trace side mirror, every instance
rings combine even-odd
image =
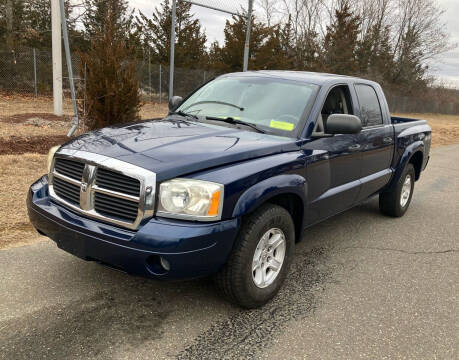
[[[325,126],[327,134],[356,134],[360,132],[362,128],[362,124],[360,119],[356,115],[340,114],[333,114],[328,117]]]
[[[168,106],[170,111],[174,111],[177,107],[179,107],[183,100],[183,98],[179,96],[173,96],[169,101],[169,102]]]

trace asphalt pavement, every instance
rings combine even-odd
[[[160,359],[169,358],[192,359],[249,358],[298,359],[459,359],[459,144],[434,150],[428,167],[415,187],[414,197],[409,210],[403,218],[393,219],[379,214],[377,198],[309,229],[303,242],[297,245],[295,259],[285,286],[274,300],[261,309],[246,311],[229,304],[216,294],[211,281],[205,279],[188,282],[159,282],[135,277],[78,259],[58,249],[51,241],[0,251],[0,359]]]

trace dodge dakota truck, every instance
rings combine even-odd
[[[49,152],[48,173],[31,185],[27,200],[29,218],[37,231],[55,241],[58,247],[85,260],[94,261],[132,274],[159,279],[180,279],[213,276],[218,289],[231,301],[245,308],[259,307],[275,296],[287,276],[296,243],[308,237],[307,228],[376,196],[382,213],[394,217],[402,217],[410,205],[415,183],[428,163],[432,129],[425,121],[391,116],[382,89],[377,83],[359,78],[317,73],[284,71],[257,71],[223,75],[211,80],[185,98],[173,97],[169,103],[169,114],[164,118],[105,128],[84,134]]]

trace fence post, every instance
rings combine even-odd
[[[204,71],[203,76],[203,83],[207,82],[206,81],[206,71]]]
[[[87,65],[85,61],[84,66],[84,91],[83,108],[83,116],[86,116],[86,97],[87,79]]]
[[[251,18],[252,14],[253,0],[248,0],[248,4],[247,23],[246,35],[244,51],[243,68],[244,73],[248,70],[249,52],[250,41],[251,31]]]
[[[163,65],[159,64],[159,102],[161,105],[162,101],[162,66]]]
[[[148,50],[148,64],[149,88],[150,102],[152,102],[152,91],[151,74],[151,64],[150,51],[150,47]]]
[[[36,50],[37,49],[33,48],[33,60],[34,78],[34,92],[36,98],[37,96],[37,72],[36,55]]]
[[[60,8],[60,4],[59,0],[51,0],[51,19],[52,41],[52,60],[53,82],[53,111],[55,115],[62,116],[63,112],[63,100],[62,57],[62,44],[61,46],[62,37]]]
[[[174,92],[174,71],[175,51],[175,44],[176,38],[175,40],[176,34],[175,35],[176,17],[176,1],[178,0],[172,0],[172,14],[171,37],[170,55],[169,76],[169,98],[170,100],[173,96]]]

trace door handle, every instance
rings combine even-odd
[[[387,144],[391,144],[392,142],[392,137],[384,137],[383,139],[383,143]]]
[[[355,144],[348,147],[349,152],[350,151],[356,151],[360,149],[361,147],[361,145],[359,144]]]

